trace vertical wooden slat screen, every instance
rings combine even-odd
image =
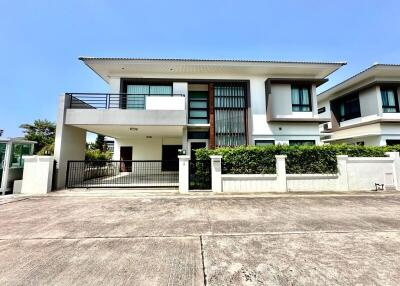
[[[245,118],[246,114],[246,88],[245,84],[225,83],[221,84],[215,84],[214,92],[215,114],[215,146],[234,146],[245,145],[247,136],[246,131],[246,122]]]

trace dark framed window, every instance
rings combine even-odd
[[[356,145],[360,146],[364,146],[365,145],[364,141],[358,141],[360,142],[356,142]]]
[[[275,141],[273,140],[255,140],[255,146],[260,146],[275,145]]]
[[[315,140],[289,140],[289,145],[292,146],[307,145],[312,146],[310,145],[315,145]]]
[[[215,142],[216,146],[232,146],[247,145],[247,110],[247,85],[243,83],[233,83],[227,82],[225,83],[216,83],[214,89],[215,126]]]
[[[188,139],[209,139],[209,132],[205,131],[189,131],[188,134]]]
[[[121,108],[128,109],[145,109],[146,103],[146,96],[171,96],[173,93],[173,89],[172,84],[165,83],[161,84],[154,83],[154,84],[128,83],[124,87],[124,91],[127,95],[122,95],[120,104]]]
[[[326,110],[326,108],[324,107],[322,107],[318,109],[318,114],[324,113]]]
[[[384,113],[392,113],[399,112],[399,105],[397,93],[395,88],[381,88],[382,107]]]
[[[386,145],[391,146],[396,145],[400,145],[400,140],[397,140],[390,139],[386,140]]]
[[[292,111],[299,112],[307,112],[311,111],[311,96],[310,87],[306,86],[300,86],[292,85],[291,88],[292,109]]]
[[[361,117],[360,106],[359,97],[358,93],[356,94],[352,94],[344,97],[337,100],[333,103],[333,109],[336,119],[337,117],[338,122],[342,122],[348,120],[356,118]]]
[[[208,105],[208,92],[206,91],[189,91],[188,97],[189,111],[189,123],[192,124],[206,124],[209,122]]]

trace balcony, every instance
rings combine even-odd
[[[158,95],[156,94],[125,94],[93,93],[67,93],[66,95],[70,97],[69,109],[125,109],[148,110],[185,110],[185,96],[181,94],[176,94],[168,95],[162,94]]]
[[[185,96],[180,94],[167,95],[131,94],[90,93],[66,93],[66,116],[65,123],[76,126],[87,125],[137,125],[144,126],[149,125],[158,126],[162,125],[177,126],[182,126],[186,124]]]

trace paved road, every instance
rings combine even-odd
[[[368,194],[353,196],[278,196],[250,198],[240,197],[195,197],[149,196],[121,197],[61,196],[33,197],[16,201],[8,200],[0,205],[0,285],[218,285],[400,285],[400,194]]]

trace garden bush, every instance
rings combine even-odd
[[[85,156],[85,160],[101,161],[105,160],[109,160],[112,158],[112,154],[110,151],[102,152],[101,150],[97,149],[88,149],[90,150],[86,150]]]
[[[394,146],[379,146],[375,147],[365,146],[359,146],[344,144],[338,145],[306,146],[271,145],[272,146],[250,146],[228,147],[222,147],[214,149],[198,149],[196,152],[196,159],[203,160],[209,159],[209,155],[222,155],[223,159],[222,169],[223,173],[236,174],[272,174],[276,173],[276,162],[275,155],[287,155],[286,164],[286,170],[288,174],[330,174],[337,173],[337,155],[347,155],[350,157],[384,157],[386,152],[400,151],[400,145]]]

